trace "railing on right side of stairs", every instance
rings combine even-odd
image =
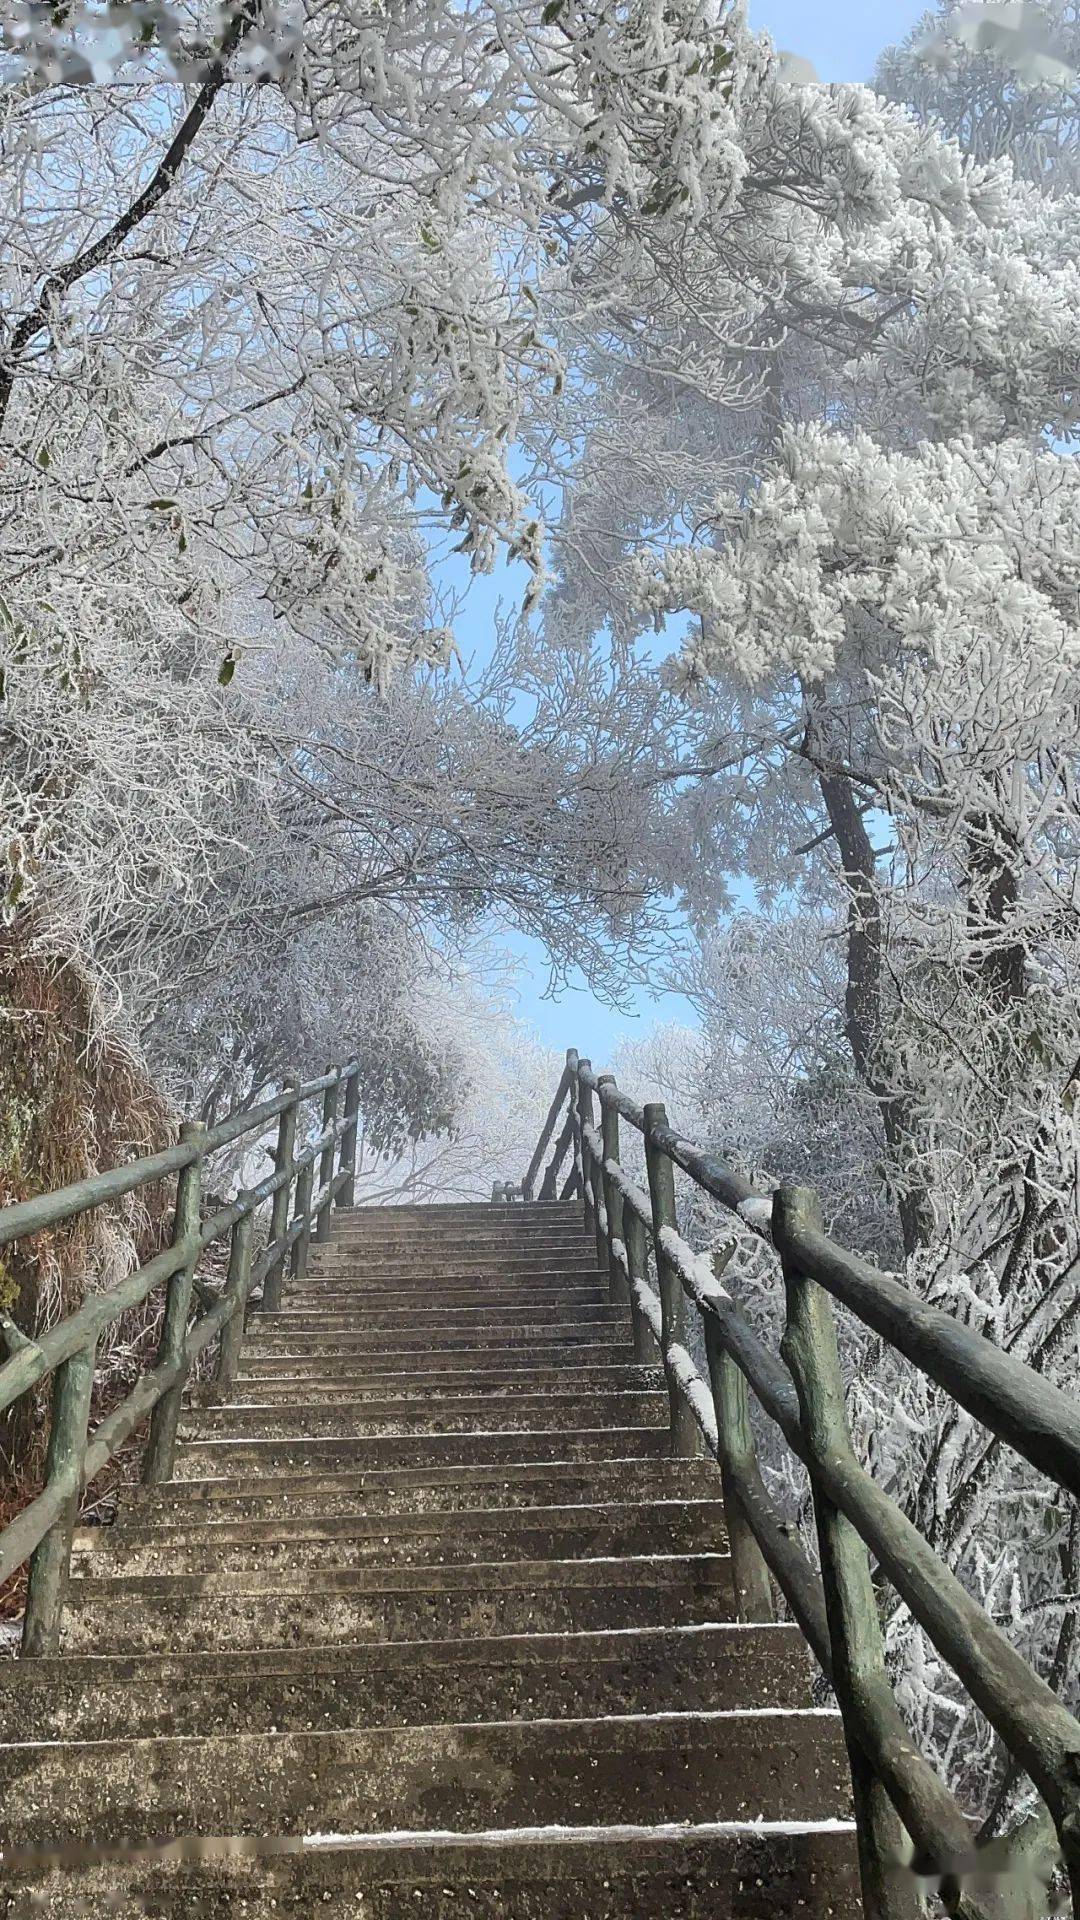
[[[660,1103],[637,1105],[572,1049],[520,1193],[525,1201],[581,1198],[614,1299],[631,1310],[635,1358],[648,1361],[658,1347],[669,1389],[672,1452],[691,1457],[703,1445],[720,1463],[727,1514],[736,1612],[745,1621],[773,1618],[772,1575],[836,1694],[850,1757],[865,1920],[913,1920],[925,1911],[919,1876],[940,1882],[940,1899],[956,1920],[1046,1920],[1051,1878],[1063,1869],[1080,1920],[1080,1723],[1018,1652],[853,1453],[831,1295],[1063,1491],[1080,1497],[1080,1405],[1031,1369],[827,1236],[813,1192],[789,1185],[761,1194],[723,1162],[678,1136]],[[888,1678],[870,1555],[1036,1788],[1042,1803],[1009,1834],[977,1849],[972,1826],[909,1733]],[[774,1248],[783,1274],[787,1320],[778,1355],[760,1338],[712,1267],[677,1231],[676,1167]],[[756,1456],[748,1388],[809,1472],[820,1572],[766,1491]],[[622,1120],[643,1136],[649,1193],[628,1178],[619,1158]],[[700,1312],[709,1380],[702,1378],[687,1348],[687,1302]],[[565,1105],[565,1117],[537,1194],[536,1182]]]
[[[150,1420],[141,1471],[146,1485],[171,1478],[184,1388],[196,1358],[218,1340],[214,1384],[224,1392],[235,1374],[250,1296],[261,1283],[263,1311],[280,1310],[286,1264],[297,1279],[306,1272],[309,1242],[327,1237],[332,1208],[353,1205],[359,1111],[359,1067],[354,1060],[304,1084],[291,1074],[278,1094],[257,1106],[235,1112],[211,1129],[195,1122],[182,1124],[176,1146],[0,1210],[0,1249],[176,1175],[176,1200],[170,1245],[110,1289],[88,1296],[81,1307],[47,1331],[32,1337],[0,1313],[0,1346],[10,1356],[0,1366],[0,1414],[43,1379],[53,1375],[49,1440],[42,1491],[0,1532],[0,1583],[30,1560],[22,1655],[50,1655],[58,1650],[80,1496],[143,1424]],[[164,1313],[156,1359],[125,1398],[89,1431],[99,1341],[104,1330],[164,1288]],[[210,1156],[244,1138],[254,1147],[277,1122],[273,1172],[203,1219],[204,1168]],[[202,1253],[227,1233],[230,1237],[228,1276],[220,1292],[199,1280],[196,1269]],[[269,1202],[268,1244],[252,1259],[256,1214]],[[304,1109],[321,1095],[321,1119],[307,1121]]]

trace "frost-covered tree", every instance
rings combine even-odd
[[[1077,965],[1075,960],[1077,543],[1075,465],[1063,447],[1076,425],[1079,334],[1072,290],[1078,202],[1064,191],[1053,201],[999,157],[977,165],[930,125],[863,89],[787,86],[766,53],[742,77],[744,167],[724,213],[638,230],[605,213],[582,240],[562,312],[563,349],[577,369],[561,401],[566,445],[581,443],[557,540],[559,577],[548,620],[552,642],[570,644],[604,624],[629,642],[643,617],[680,622],[686,635],[673,674],[695,713],[671,830],[684,835],[685,906],[694,915],[696,870],[749,873],[798,953],[815,934],[843,971],[822,964],[786,1043],[792,1065],[776,1076],[785,995],[766,996],[726,948],[726,1033],[748,1038],[705,1057],[726,1076],[705,1131],[767,1173],[815,1166],[836,1223],[1033,1364],[1064,1379],[1075,1352]],[[1066,1682],[1073,1641],[1076,1539],[1069,1513],[932,1393],[885,1363],[872,1345],[853,1349],[858,1432],[912,1512],[993,1608],[1010,1607],[1021,1642],[1056,1682]],[[986,1810],[990,1744],[966,1717],[902,1613],[889,1626],[924,1730]],[[841,1170],[861,1166],[870,1191],[855,1212]],[[750,1285],[773,1286],[754,1250],[744,1250]],[[800,1064],[825,1032],[842,1050]],[[841,1128],[828,1166],[829,1110]]]
[[[281,664],[275,679],[268,660],[243,662],[226,697],[258,726],[247,782],[234,784],[226,833],[219,833],[195,889],[165,874],[123,915],[106,895],[94,945],[108,959],[150,1056],[187,1105],[251,1100],[285,1062],[312,1070],[343,1049],[372,1053],[372,1097],[417,1044],[409,1002],[423,993],[423,979],[468,971],[479,931],[513,927],[544,944],[557,980],[573,968],[609,993],[659,945],[667,915],[654,893],[664,834],[663,791],[624,750],[623,731],[633,718],[639,758],[645,712],[674,704],[649,681],[623,688],[596,657],[534,693],[532,717],[511,725],[504,707],[521,676],[501,652],[476,676],[403,679],[379,696],[355,670],[332,667],[319,654]]]
[[[868,441],[814,429],[794,434],[746,508],[724,506],[725,546],[671,550],[655,573],[643,568],[642,597],[656,605],[690,605],[701,615],[701,629],[684,651],[681,670],[691,683],[733,670],[801,705],[801,726],[787,750],[816,780],[844,865],[850,900],[846,1029],[856,1067],[879,1090],[887,1133],[898,1150],[911,1249],[930,1239],[966,1261],[994,1237],[1017,1141],[992,1151],[979,1119],[995,1130],[998,1105],[1024,1136],[1032,1121],[1017,1111],[1022,1062],[1053,1103],[1066,1096],[1080,1044],[1075,1022],[1076,862],[1075,722],[1080,651],[1070,559],[1076,548],[1080,495],[1074,461],[1009,443],[982,454],[969,444],[888,455]],[[1069,1210],[1073,1174],[1066,1164],[1061,1205]],[[1008,1059],[1005,1037],[1015,1022],[1017,1058]],[[944,1138],[955,1132],[952,1175]],[[885,844],[883,859],[870,844],[874,830]]]
[[[137,1024],[206,960],[216,930],[325,914],[330,897],[439,899],[443,913],[491,906],[511,871],[514,914],[530,923],[559,914],[573,960],[588,954],[596,917],[640,918],[642,890],[619,857],[595,862],[615,810],[600,771],[564,766],[535,726],[521,743],[488,711],[471,743],[419,749],[413,788],[391,759],[415,744],[386,722],[387,761],[367,802],[362,771],[310,736],[303,700],[321,698],[362,756],[381,727],[361,698],[365,681],[385,694],[397,673],[448,660],[450,639],[430,582],[433,541],[453,536],[479,570],[505,548],[541,578],[542,516],[513,475],[509,449],[562,382],[559,353],[543,320],[542,263],[567,256],[561,196],[579,154],[602,191],[637,210],[722,187],[739,158],[729,9],[612,4],[572,10],[484,3],[457,15],[420,3],[379,18],[344,1],[283,11],[249,0],[236,7],[17,9],[5,23],[0,122],[3,276],[0,286],[0,789],[4,818],[0,896],[11,936],[79,952],[115,986]],[[389,812],[392,849],[380,870],[375,840]],[[593,875],[581,894],[579,846]]]
[[[928,10],[901,43],[882,52],[872,82],[878,92],[911,108],[922,122],[935,127],[978,162],[1007,157],[1018,173],[1051,193],[1074,192],[1080,179],[1080,17],[1074,0],[1027,0],[1010,8],[985,8],[985,16],[962,0],[940,0],[936,8]]]
[[[452,1124],[442,1134],[393,1143],[389,1152],[367,1127],[360,1139],[361,1158],[356,1193],[363,1204],[386,1204],[408,1198],[422,1202],[487,1201],[496,1182],[517,1186],[534,1147],[539,1123],[562,1065],[555,1051],[540,1044],[515,1015],[512,979],[484,987],[484,955],[472,953],[465,969],[426,978],[410,999],[410,1019],[431,1045],[446,1048],[449,1035],[454,1069]]]

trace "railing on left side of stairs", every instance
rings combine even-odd
[[[833,1297],[1061,1490],[1080,1497],[1080,1408],[1075,1400],[1002,1349],[827,1236],[813,1192],[782,1185],[769,1195],[754,1189],[735,1169],[676,1134],[660,1102],[638,1106],[572,1049],[522,1187],[524,1200],[581,1197],[613,1299],[629,1306],[638,1360],[658,1354],[669,1386],[672,1452],[683,1457],[704,1448],[720,1462],[729,1535],[736,1615],[752,1622],[772,1619],[772,1577],[836,1692],[851,1763],[865,1920],[914,1920],[925,1912],[918,1875],[938,1879],[945,1909],[958,1920],[1046,1920],[1049,1881],[1063,1867],[1080,1920],[1080,1723],[1029,1665],[854,1454],[832,1307]],[[886,1669],[871,1557],[1037,1789],[1041,1801],[1011,1834],[978,1849],[972,1826],[908,1731]],[[679,1169],[775,1251],[787,1321],[778,1354],[761,1339],[722,1282],[723,1258],[712,1263],[679,1235],[674,1170]],[[750,1420],[750,1391],[809,1474],[816,1526],[818,1566],[772,1503],[759,1469]],[[643,1136],[648,1192],[628,1178],[620,1159],[620,1120]],[[709,1379],[702,1378],[687,1348],[687,1309],[700,1313]],[[566,1118],[536,1195],[536,1180],[565,1104]]]
[[[141,1472],[144,1482],[155,1485],[171,1477],[184,1387],[195,1358],[218,1339],[215,1381],[224,1390],[235,1373],[250,1294],[261,1282],[263,1310],[279,1310],[286,1262],[296,1278],[305,1272],[310,1238],[326,1238],[332,1207],[353,1204],[359,1100],[359,1067],[354,1060],[304,1084],[291,1074],[277,1095],[208,1129],[200,1123],[185,1123],[176,1146],[0,1210],[0,1249],[174,1175],[178,1181],[171,1244],[112,1288],[89,1296],[81,1307],[39,1336],[30,1336],[0,1314],[0,1340],[9,1356],[0,1366],[0,1414],[46,1377],[53,1376],[50,1431],[42,1490],[0,1533],[0,1582],[30,1561],[22,1646],[24,1656],[55,1653],[59,1640],[80,1496],[139,1427],[150,1418]],[[164,1314],[155,1363],[91,1433],[89,1426],[99,1338],[104,1330],[164,1288]],[[256,1143],[277,1122],[273,1172],[204,1220],[202,1210],[205,1164],[217,1151],[247,1136]],[[231,1236],[226,1283],[220,1292],[197,1279],[201,1253],[226,1234]],[[252,1259],[256,1215],[270,1202],[269,1240],[256,1261]],[[305,1110],[323,1095],[319,1134],[309,1139]]]

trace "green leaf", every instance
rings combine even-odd
[[[224,658],[218,673],[218,683],[223,686],[229,685],[234,676],[237,663],[235,656],[230,651]]]
[[[565,0],[549,0],[542,12],[541,19],[543,24],[550,24],[556,20],[564,9]]]
[[[149,509],[160,511],[166,511],[174,509],[177,505],[176,499],[165,497],[151,499],[148,503]]]
[[[47,470],[51,464],[51,457],[46,443],[43,442],[37,453],[36,462],[40,469]]]

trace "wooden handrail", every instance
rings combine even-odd
[[[841,1246],[818,1226],[800,1218],[792,1250],[804,1271],[930,1378],[947,1390],[968,1412],[1062,1488],[1080,1498],[1080,1408],[1074,1398],[943,1310],[922,1301],[899,1280]],[[653,1124],[647,1131],[646,1145],[655,1148],[766,1240],[772,1241],[772,1199],[720,1160],[687,1142],[667,1125]],[[617,1105],[618,1112],[646,1136],[643,1111],[602,1083],[587,1064],[579,1077],[589,1092],[597,1090]]]
[[[535,1178],[547,1149],[558,1113],[564,1099],[569,1082],[570,1067],[568,1062],[562,1074],[530,1164],[522,1181],[521,1188],[523,1199],[528,1202],[533,1199]]]
[[[0,1532],[0,1581],[31,1561],[22,1650],[28,1656],[57,1651],[79,1497],[147,1418],[151,1427],[143,1464],[144,1477],[157,1482],[172,1475],[181,1398],[193,1361],[218,1339],[217,1385],[225,1388],[235,1372],[245,1315],[253,1288],[264,1281],[264,1309],[277,1305],[276,1287],[287,1259],[301,1275],[314,1223],[325,1233],[331,1207],[352,1204],[359,1105],[359,1065],[352,1060],[304,1084],[295,1077],[269,1100],[229,1115],[213,1129],[185,1127],[178,1145],[0,1211],[0,1248],[177,1174],[178,1192],[172,1243],[112,1288],[97,1294],[39,1338],[29,1337],[6,1319],[3,1330],[9,1356],[0,1367],[0,1413],[50,1373],[55,1376],[48,1457],[43,1490]],[[87,1430],[97,1345],[102,1332],[162,1286],[168,1290],[162,1341],[155,1364],[92,1431]],[[202,1168],[215,1152],[246,1136],[257,1139],[275,1119],[280,1123],[274,1172],[205,1219],[201,1215]],[[202,1251],[227,1232],[231,1235],[228,1279],[221,1293],[197,1283],[195,1270]],[[305,1104],[322,1094],[322,1130],[297,1151],[296,1140]],[[270,1240],[257,1262],[251,1259],[255,1215],[268,1200],[274,1209]],[[336,1117],[340,1088],[345,1088],[344,1115]],[[206,1308],[192,1318],[192,1298]]]
[[[746,1619],[765,1603],[768,1567],[837,1693],[852,1758],[865,1920],[912,1920],[922,1909],[913,1877],[897,1873],[898,1814],[912,1840],[919,1870],[942,1875],[942,1899],[957,1920],[1039,1920],[1039,1889],[1063,1862],[1080,1917],[1080,1723],[1014,1648],[897,1505],[855,1458],[846,1426],[829,1295],[834,1297],[1060,1488],[1080,1494],[1080,1416],[1071,1397],[824,1233],[812,1194],[788,1186],[763,1194],[726,1163],[676,1134],[660,1105],[639,1107],[571,1050],[533,1169],[539,1164],[565,1098],[568,1118],[543,1186],[552,1191],[568,1144],[574,1147],[574,1175],[605,1264],[623,1277],[633,1316],[636,1358],[658,1346],[669,1385],[673,1452],[689,1452],[700,1434],[722,1465],[737,1613]],[[973,1848],[969,1823],[908,1733],[885,1673],[868,1552],[995,1729],[1011,1757],[1031,1776],[1044,1804],[1005,1840],[992,1842],[992,1866]],[[779,1254],[786,1283],[786,1327],[779,1356],[758,1336],[721,1282],[677,1232],[672,1175],[677,1166]],[[774,1508],[758,1469],[743,1397],[747,1386],[809,1472],[825,1582]],[[619,1164],[617,1124],[603,1125],[608,1114],[627,1120],[643,1137],[650,1192],[637,1188]],[[681,1337],[681,1298],[701,1314],[710,1383],[698,1374]],[[600,1101],[603,1139],[592,1121],[592,1096]],[[650,1253],[660,1291],[647,1281]]]

